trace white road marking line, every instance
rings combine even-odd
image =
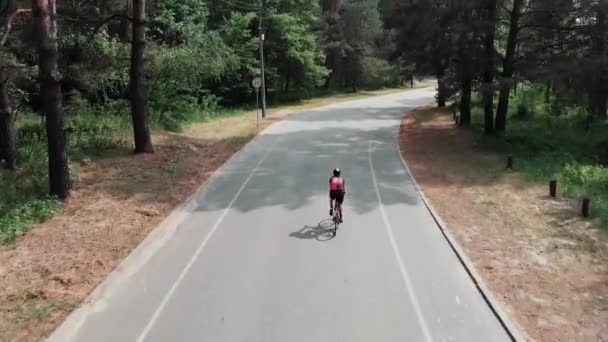
[[[432,342],[433,340],[426,322],[424,318],[412,284],[403,261],[401,254],[395,239],[393,229],[388,219],[382,200],[378,183],[373,164],[372,155],[372,141],[369,142],[368,156],[374,188],[379,202],[379,207],[390,242],[398,264],[402,278],[415,311],[419,324],[421,327],[426,342]]]
[[[153,327],[166,306],[195,262],[203,251],[205,247],[228,213],[235,202],[243,191],[263,162],[269,154],[270,150],[267,150],[256,166],[252,170],[227,207],[211,229],[207,234],[204,239],[195,252],[163,299],[160,304],[139,336],[136,341],[139,342],[143,342]]]
[[[461,302],[459,297],[457,296],[454,298],[456,299],[456,303],[459,305],[461,305]]]

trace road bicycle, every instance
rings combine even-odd
[[[334,230],[334,234],[337,234],[337,231],[340,223],[342,222],[341,205],[338,201],[335,201],[334,206],[333,214]]]

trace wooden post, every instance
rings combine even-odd
[[[513,157],[512,155],[508,155],[507,160],[507,168],[508,170],[512,170],[513,168]]]
[[[556,196],[557,185],[557,181],[555,180],[551,180],[549,184],[550,192],[550,197],[555,198]]]
[[[588,218],[590,214],[590,202],[591,202],[589,198],[584,198],[582,202],[582,216],[586,218]]]

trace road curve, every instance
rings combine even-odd
[[[340,342],[373,341],[510,341],[509,336],[488,306],[436,225],[418,194],[410,176],[405,170],[395,145],[395,134],[403,114],[409,109],[433,101],[433,89],[422,89],[337,104],[297,114],[272,126],[257,137],[219,171],[209,184],[170,217],[93,294],[87,303],[73,313],[48,341],[148,341]],[[334,238],[328,228],[327,178],[334,167],[342,168],[348,184],[344,223]]]

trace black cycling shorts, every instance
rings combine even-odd
[[[339,190],[331,190],[330,193],[330,199],[335,200],[340,204],[343,204],[344,200],[345,194],[343,191]]]

